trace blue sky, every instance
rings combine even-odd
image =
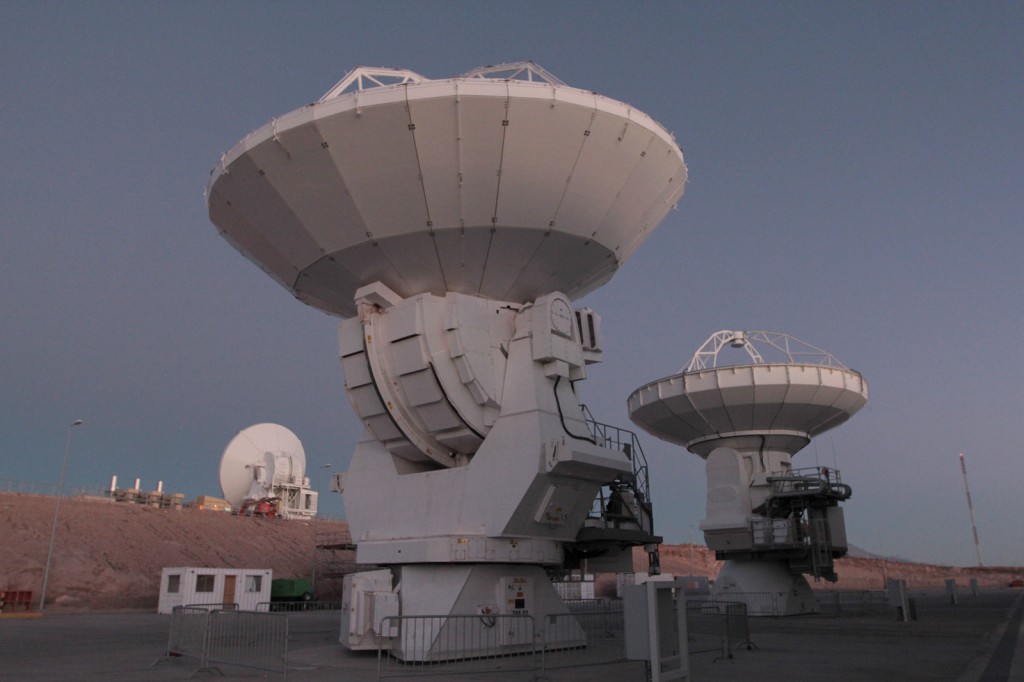
[[[845,507],[850,540],[861,547],[918,560],[966,565],[976,561],[957,454],[965,451],[985,564],[1023,564],[1024,396],[1024,209],[1024,5],[1019,2],[492,2],[270,3],[248,2],[14,2],[5,3],[0,35],[0,160],[0,480],[56,482],[69,422],[78,418],[67,477],[69,485],[103,488],[113,475],[194,495],[219,493],[217,469],[222,450],[236,432],[255,422],[278,421],[299,435],[326,511],[341,515],[340,499],[326,493],[326,464],[344,470],[361,430],[345,399],[336,351],[336,320],[298,302],[222,240],[208,220],[202,192],[218,157],[254,128],[320,97],[348,70],[358,65],[406,67],[433,79],[454,76],[481,65],[532,59],[568,83],[633,104],[673,131],[686,156],[691,180],[678,207],[610,283],[581,301],[603,315],[605,358],[579,389],[598,419],[628,427],[625,400],[637,386],[677,371],[712,332],[725,328],[783,330],[828,350],[868,378],[871,399],[863,411],[795,456],[796,465],[837,465],[855,493]],[[658,530],[672,543],[698,539],[705,494],[703,462],[694,455],[646,436]]]

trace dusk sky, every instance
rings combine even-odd
[[[345,470],[362,429],[344,394],[335,318],[303,305],[220,238],[208,217],[203,191],[222,153],[267,121],[317,99],[358,65],[408,68],[430,78],[452,77],[483,65],[532,59],[570,85],[596,91],[641,109],[674,133],[689,166],[689,184],[676,209],[607,285],[579,301],[603,315],[605,363],[591,367],[578,391],[598,420],[630,428],[625,400],[638,386],[678,371],[710,334],[720,329],[781,330],[825,349],[866,377],[871,397],[862,411],[794,456],[794,466],[836,466],[854,494],[844,505],[850,542],[867,550],[920,561],[964,565],[977,563],[958,454],[965,452],[984,564],[1024,566],[1024,43],[1024,2],[986,2],[57,2],[8,0],[0,34],[0,491],[26,482],[57,483],[69,425],[76,418],[66,486],[104,489],[112,477],[187,495],[220,494],[217,473],[222,450],[240,429],[266,420],[287,426],[302,440],[323,511],[341,517],[341,497],[327,492],[328,472]],[[706,492],[702,459],[641,433],[652,474],[656,529],[669,543],[699,541]]]

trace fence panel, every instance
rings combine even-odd
[[[56,493],[56,485],[51,483],[45,483],[7,479],[0,479],[0,492],[54,496]]]
[[[585,612],[593,612],[615,610],[622,611],[622,600],[610,598],[564,598],[563,601],[569,611],[574,613]]]
[[[198,673],[217,670],[213,664],[229,665],[283,673],[287,677],[288,621],[287,615],[246,611],[209,609],[209,605],[196,606],[178,606],[173,609],[165,659],[182,656],[199,659]]]
[[[730,602],[719,599],[687,600],[687,614],[688,634],[691,653],[718,652],[722,658],[731,658],[735,647],[755,648],[750,636],[748,612],[746,603]]]
[[[691,601],[687,601],[686,606],[688,649],[690,654],[716,652],[722,657],[729,657],[727,626],[725,618],[717,604]]]
[[[182,608],[195,609],[203,609],[209,612],[223,610],[238,610],[238,603],[193,603],[191,604],[187,604]]]
[[[341,626],[341,610],[332,610],[322,609],[309,611],[288,612],[289,632],[290,641],[294,644],[301,642],[309,644],[322,643],[338,643]]]
[[[285,614],[263,613],[248,611],[214,611],[210,612],[207,663],[217,663],[277,672],[287,672],[288,629],[288,618]]]
[[[378,647],[378,678],[429,675],[451,675],[536,670],[541,664],[533,616],[486,614],[482,615],[419,616],[391,616],[383,619],[379,631],[393,634],[393,638],[381,638]]]
[[[708,595],[701,598],[704,602],[741,603],[746,605],[748,616],[769,616],[776,617],[780,615],[780,608],[778,595],[774,593],[762,592],[725,592],[715,595]]]
[[[822,590],[814,593],[819,609],[823,613],[882,613],[893,607],[886,592],[878,590]]]
[[[730,657],[735,646],[750,649],[755,648],[750,636],[748,609],[746,604],[739,603],[735,604],[718,604],[725,617],[726,623],[727,647]]]
[[[255,610],[259,612],[289,612],[328,611],[340,611],[341,607],[341,601],[335,600],[314,600],[310,601],[259,602]]]
[[[541,619],[538,625],[538,642],[543,652],[544,670],[581,666],[607,664],[626,660],[625,651],[624,616],[620,603],[616,608],[589,609],[566,614],[551,614]]]
[[[33,607],[33,592],[29,590],[0,590],[0,612],[31,611]]]
[[[206,650],[207,626],[209,612],[206,608],[185,606],[173,607],[167,647],[167,656],[188,656],[203,659]]]

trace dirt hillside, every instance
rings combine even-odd
[[[224,512],[162,509],[90,499],[66,498],[62,501],[48,588],[48,600],[65,609],[156,608],[161,568],[175,566],[271,568],[275,578],[311,577],[314,558],[314,531],[347,536],[347,525],[338,521],[309,522],[233,516]],[[0,590],[32,590],[37,598],[41,587],[55,503],[54,497],[0,492]],[[881,589],[884,576],[906,578],[911,588],[941,587],[946,578],[955,578],[964,586],[970,577],[977,577],[982,586],[1005,586],[1011,579],[1024,577],[1024,568],[1001,568],[973,569],[851,558],[839,561],[839,584],[820,583],[814,586],[844,589]],[[662,570],[668,574],[716,576],[718,568],[713,556],[703,546],[662,546]],[[637,551],[635,565],[638,570],[646,570],[646,555]]]
[[[163,509],[84,498],[62,499],[46,598],[66,608],[156,608],[161,568],[176,566],[271,568],[275,578],[311,577],[314,554],[314,522],[233,516],[224,512]],[[38,599],[42,582],[55,505],[55,497],[0,492],[0,590],[32,590]],[[347,534],[347,525],[338,521],[317,521],[317,530]]]

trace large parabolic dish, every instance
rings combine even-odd
[[[842,365],[834,356],[788,335],[772,332],[744,332],[722,331],[712,336],[694,356],[689,366],[679,373],[647,384],[635,390],[627,402],[632,421],[661,439],[681,445],[704,457],[728,439],[757,438],[764,445],[793,453],[806,445],[812,437],[845,422],[867,402],[867,383],[861,374]],[[715,366],[719,351],[726,346],[748,349],[751,364]],[[755,347],[770,348],[774,345],[786,356],[780,363],[766,360]]]
[[[649,117],[626,104],[564,84],[537,66],[528,63],[478,69],[453,79],[431,80],[409,71],[361,68],[353,71],[319,101],[275,119],[238,143],[212,172],[207,195],[211,220],[234,246],[305,303],[346,318],[355,315],[354,294],[358,287],[380,281],[404,298],[421,293],[464,293],[507,302],[528,302],[555,290],[575,299],[605,283],[666,215],[682,194],[687,174],[682,154],[672,135]]]

